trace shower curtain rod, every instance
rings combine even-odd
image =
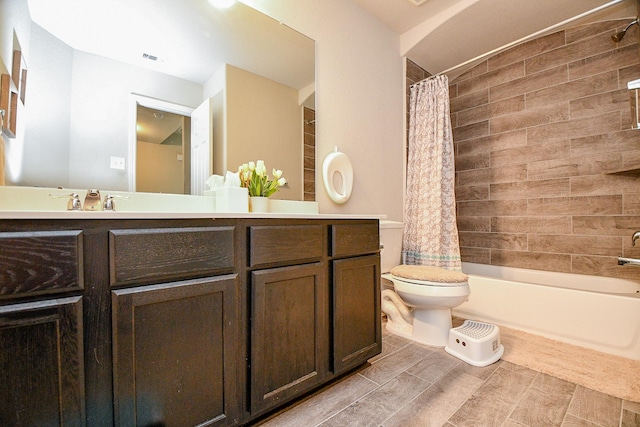
[[[584,17],[614,5],[623,1],[624,0],[613,0],[605,4],[570,18],[529,35],[477,56],[471,59],[437,73],[409,86],[411,87],[424,81],[437,77],[484,58],[498,52],[533,38]]]

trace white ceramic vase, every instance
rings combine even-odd
[[[256,213],[263,213],[268,212],[269,204],[269,200],[267,197],[255,196],[250,196],[250,211]]]

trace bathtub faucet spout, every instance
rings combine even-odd
[[[640,238],[640,231],[636,231],[632,236],[632,245],[635,246],[636,240]]]
[[[640,259],[628,258],[618,257],[618,265],[623,266],[623,265],[640,266]]]

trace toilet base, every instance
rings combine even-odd
[[[391,333],[408,339],[413,340],[413,328],[412,324],[395,322],[388,318],[386,325],[386,330]]]
[[[451,310],[448,308],[432,308],[428,309],[418,309],[414,310],[413,330],[413,339],[419,343],[434,347],[445,347],[448,342],[449,332],[452,327],[452,321]]]
[[[452,327],[451,309],[447,308],[434,308],[426,310],[414,309],[413,324],[409,324],[404,322],[395,322],[388,318],[386,326],[387,331],[399,336],[415,341],[421,344],[433,347],[444,347],[448,344],[449,332]]]

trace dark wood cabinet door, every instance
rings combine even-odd
[[[381,352],[381,319],[380,296],[380,267],[379,254],[354,258],[350,258],[333,261],[333,299],[334,307],[332,319],[333,325],[333,369],[336,374],[342,373],[363,363]]]
[[[85,410],[82,311],[82,298],[72,297],[0,306],[0,426],[85,426]]]
[[[328,363],[328,330],[327,326],[328,308],[328,293],[323,264],[314,263],[302,265],[254,271],[251,273],[250,294],[250,372],[249,387],[251,416],[255,416],[288,401],[321,383],[324,378]]]
[[[117,425],[162,426],[192,426],[199,425],[216,426],[231,425],[237,422],[239,400],[237,396],[237,347],[236,290],[237,274],[212,278],[198,279],[112,291],[113,323],[113,346],[115,419]]]

